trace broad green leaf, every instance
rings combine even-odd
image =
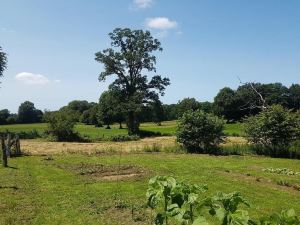
[[[194,225],[209,225],[209,224],[204,217],[200,216],[191,224]]]

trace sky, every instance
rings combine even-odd
[[[13,112],[17,112],[19,104],[27,100],[32,101],[38,109],[56,110],[73,100],[85,100],[97,102],[102,92],[106,90],[111,79],[103,83],[98,81],[98,76],[103,69],[102,65],[94,60],[96,52],[110,47],[109,33],[118,27],[125,28],[150,30],[153,35],[161,41],[164,51],[157,54],[157,73],[170,78],[171,83],[162,99],[164,103],[175,103],[186,97],[193,97],[200,101],[212,101],[217,92],[225,86],[235,88],[240,84],[238,77],[244,82],[259,82],[263,83],[280,82],[288,86],[294,83],[300,83],[300,1],[296,0],[162,0],[53,0],[49,1],[35,0],[0,0],[0,46],[8,55],[8,67],[0,81],[0,109],[6,108]]]

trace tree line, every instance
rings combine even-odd
[[[140,108],[140,122],[154,122],[160,125],[162,121],[178,120],[184,113],[189,110],[195,111],[200,109],[207,113],[213,113],[225,118],[229,122],[239,121],[247,116],[256,115],[262,110],[258,107],[260,104],[260,100],[250,87],[250,84],[243,84],[235,90],[227,87],[221,89],[214,99],[214,102],[202,102],[198,101],[194,98],[185,98],[179,101],[175,104],[164,104],[158,100],[147,104],[143,104]],[[75,121],[89,125],[101,126],[105,124],[108,129],[112,123],[118,123],[120,128],[123,128],[122,124],[126,124],[126,111],[120,96],[114,92],[109,90],[102,93],[98,103],[81,100],[76,100],[72,101],[58,111],[65,112],[72,116]],[[291,110],[296,111],[300,109],[300,84],[292,84],[289,88],[279,83],[273,83],[267,84],[253,83],[252,85],[256,87],[265,99],[267,105],[272,105],[277,104]],[[8,109],[0,110],[0,124],[33,123],[38,123],[46,121],[44,114],[51,113],[50,111],[41,112],[43,111],[36,108],[32,102],[26,101],[19,106],[18,113],[10,113]]]

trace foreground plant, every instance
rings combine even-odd
[[[248,213],[246,210],[239,210],[238,207],[241,203],[249,207],[250,206],[240,193],[236,192],[225,194],[221,192],[211,198],[206,200],[206,205],[210,207],[209,213],[213,216],[216,216],[221,223],[222,225],[233,224],[248,224],[250,220]]]
[[[239,209],[240,205],[250,206],[246,200],[239,192],[235,192],[227,194],[220,192],[216,195],[211,197],[206,197],[202,194],[207,190],[207,185],[191,185],[183,182],[179,182],[172,177],[164,176],[157,176],[149,179],[149,186],[146,194],[148,201],[147,205],[153,210],[157,212],[154,220],[154,224],[159,225],[169,225],[171,220],[173,225],[175,221],[182,225],[208,225],[207,215],[210,215],[218,220],[221,225],[300,225],[300,221],[296,215],[294,210],[283,211],[279,214],[274,214],[268,217],[265,217],[256,222],[250,218],[248,211]]]

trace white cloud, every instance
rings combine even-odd
[[[31,85],[45,85],[51,82],[50,81],[47,77],[43,76],[45,75],[31,73],[25,72],[21,72],[15,76],[15,79],[20,82]]]
[[[61,83],[61,80],[57,79],[58,80],[54,80],[55,83]]]
[[[173,21],[168,18],[164,17],[156,17],[154,18],[148,18],[146,21],[146,27],[150,29],[166,30],[176,28],[178,24],[177,23],[176,21]]]
[[[133,4],[135,9],[143,9],[150,8],[153,4],[153,0],[133,0]]]

